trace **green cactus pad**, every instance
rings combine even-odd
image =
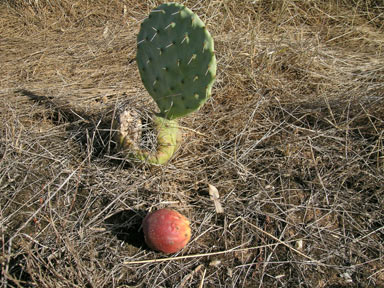
[[[143,22],[138,36],[137,63],[143,84],[157,104],[160,110],[159,116],[169,119],[175,119],[186,115],[200,108],[211,95],[211,89],[216,77],[216,59],[214,53],[214,45],[212,37],[199,17],[181,4],[175,3],[166,3],[155,8]]]

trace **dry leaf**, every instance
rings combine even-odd
[[[214,202],[216,213],[220,214],[223,213],[224,213],[224,209],[223,209],[221,204],[219,200],[219,193],[216,187],[210,184],[208,184],[209,186],[209,191],[210,199]]]

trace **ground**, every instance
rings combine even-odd
[[[384,287],[384,20],[384,7],[381,1],[368,0],[296,1],[292,0],[226,1],[182,1],[205,22],[214,39],[218,68],[212,96],[200,110],[182,119],[183,137],[181,146],[169,164],[158,166],[132,162],[116,150],[111,123],[120,107],[129,105],[149,116],[157,108],[141,82],[135,61],[137,36],[141,23],[152,9],[164,1],[136,1],[2,0],[0,4],[0,214],[1,232],[0,243],[1,287]],[[143,242],[141,222],[147,212],[166,207],[176,209],[191,220],[192,239],[185,249],[176,254],[166,255],[150,250]],[[217,188],[224,213],[217,213],[209,192],[209,184]]]

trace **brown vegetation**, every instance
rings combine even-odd
[[[384,7],[382,1],[366,0],[296,1],[292,0],[182,1],[204,20],[214,38],[218,65],[218,75],[212,97],[202,109],[181,121],[185,127],[183,143],[176,156],[167,166],[155,167],[125,161],[115,151],[111,140],[111,121],[119,106],[128,104],[146,113],[156,107],[140,81],[135,61],[136,39],[140,23],[160,1],[102,0],[98,1],[40,0],[2,0],[0,4],[0,236],[1,287],[384,287]],[[166,207],[177,209],[191,220],[192,240],[183,251],[161,262],[152,261],[166,257],[145,247],[140,224],[147,211]],[[210,197],[208,183],[218,188],[224,213],[218,214]]]

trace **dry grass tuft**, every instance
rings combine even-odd
[[[384,287],[384,7],[381,1],[342,0],[338,1],[221,1],[182,1],[205,21],[215,40],[218,63],[218,76],[212,99],[198,112],[184,119],[184,141],[176,156],[167,166],[155,167],[126,162],[115,151],[111,140],[111,121],[118,108],[128,103],[145,113],[156,108],[140,81],[135,62],[136,38],[140,23],[152,8],[163,1],[72,1],[42,0],[16,1],[0,1],[0,136],[0,159],[1,287]],[[192,223],[193,239],[185,250],[168,259],[144,247],[140,224],[148,210],[171,206],[188,216]],[[217,214],[208,192],[208,183],[217,187],[225,214]]]

